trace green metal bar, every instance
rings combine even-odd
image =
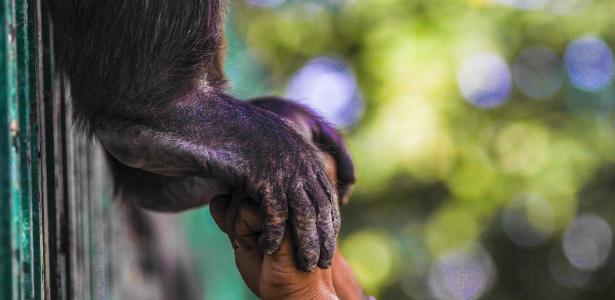
[[[53,136],[52,118],[50,112],[53,101],[54,76],[53,59],[53,52],[51,48],[51,31],[48,17],[42,14],[42,6],[40,0],[31,0],[32,5],[29,12],[34,15],[35,28],[34,33],[36,56],[35,68],[36,72],[36,95],[35,102],[38,126],[37,135],[38,147],[37,152],[33,155],[38,161],[39,177],[35,180],[38,180],[38,205],[33,206],[39,210],[34,216],[39,219],[38,233],[33,234],[36,246],[35,251],[38,249],[41,261],[40,266],[41,297],[45,299],[58,299],[57,279],[55,271],[54,256],[56,248],[54,225],[55,227],[55,216],[51,213],[50,209],[55,198],[54,177],[55,173],[54,168],[53,144],[49,144],[49,136]]]
[[[42,288],[35,289],[35,276],[40,281],[40,259],[34,259],[32,255],[34,248],[32,242],[33,230],[39,228],[38,211],[34,212],[33,207],[38,205],[38,180],[39,174],[37,164],[36,106],[36,93],[34,88],[36,84],[34,56],[34,28],[28,3],[24,0],[11,1],[5,0],[0,3],[0,17],[3,21],[0,27],[0,104],[0,254],[0,299],[41,299]],[[38,248],[40,254],[40,244]]]
[[[0,264],[2,269],[2,297],[8,299],[17,299],[22,296],[20,273],[21,269],[20,258],[21,216],[20,205],[20,188],[21,174],[19,149],[21,145],[19,141],[20,124],[18,119],[19,111],[17,87],[16,40],[15,10],[14,1],[3,1],[1,10],[3,25],[0,34],[3,38],[1,46],[2,58],[1,66],[2,86],[1,90],[2,96],[2,105],[0,109],[1,129],[4,137],[0,143],[0,155],[3,159],[2,164],[2,178],[0,185],[2,196],[0,200],[2,208],[2,223],[0,227],[2,231],[2,252]]]
[[[46,251],[45,255],[48,268],[46,273],[47,299],[66,299],[66,294],[65,290],[66,282],[64,274],[66,268],[64,263],[63,248],[61,215],[63,211],[64,185],[62,178],[62,169],[63,161],[62,150],[63,146],[60,120],[60,93],[54,71],[53,37],[51,25],[48,15],[42,14],[42,27],[43,61],[42,65],[43,79],[43,96],[39,106],[43,111],[42,130],[41,149],[43,153],[42,157],[44,185],[43,202],[45,231],[44,235],[45,239],[44,243]]]
[[[70,232],[70,213],[74,208],[70,207],[69,199],[70,193],[68,182],[69,163],[68,150],[69,123],[66,118],[67,116],[66,98],[67,92],[65,88],[65,83],[63,77],[56,77],[54,89],[56,93],[54,100],[53,118],[54,126],[54,135],[53,139],[56,163],[55,167],[57,188],[56,192],[55,205],[56,226],[57,234],[55,238],[58,246],[57,253],[57,266],[59,273],[60,282],[58,282],[62,299],[74,299],[71,269],[74,259],[71,255],[70,247],[74,242]]]
[[[32,299],[37,300],[43,299],[44,295],[43,273],[45,269],[44,266],[43,246],[41,237],[43,225],[41,215],[41,177],[39,159],[40,151],[38,142],[40,138],[39,125],[39,116],[38,101],[42,96],[38,82],[42,82],[41,74],[41,68],[37,68],[42,60],[41,52],[42,48],[40,36],[41,29],[40,25],[41,5],[40,0],[29,0],[24,2],[24,8],[27,12],[28,25],[27,29],[28,51],[30,60],[28,65],[29,99],[30,112],[29,116],[30,128],[30,137],[31,183],[31,231],[33,287],[33,295]]]
[[[18,74],[18,110],[19,130],[18,139],[20,162],[20,201],[19,220],[21,235],[19,238],[21,294],[23,299],[32,299],[34,296],[34,290],[33,279],[34,273],[32,257],[32,228],[37,226],[32,221],[32,204],[33,196],[31,155],[32,151],[31,139],[32,132],[30,119],[31,93],[31,84],[30,66],[33,65],[33,59],[30,53],[30,45],[32,42],[28,32],[31,21],[28,18],[28,7],[25,0],[17,0],[15,9],[16,21],[16,36],[17,54],[16,59]]]
[[[13,174],[11,168],[12,153],[10,128],[12,121],[10,117],[10,89],[8,53],[9,51],[9,18],[10,8],[5,0],[0,3],[0,19],[2,23],[0,27],[0,70],[0,299],[13,299],[14,292],[14,285],[13,266],[15,263],[12,256],[13,234],[12,210],[13,202],[12,186]]]

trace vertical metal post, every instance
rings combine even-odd
[[[41,41],[39,54],[41,58],[38,68],[40,73],[39,82],[39,92],[41,96],[38,104],[41,128],[39,137],[41,153],[40,166],[42,170],[41,175],[42,203],[41,207],[43,247],[46,270],[44,280],[45,299],[67,299],[66,287],[67,283],[66,268],[66,249],[69,242],[62,237],[66,235],[65,229],[67,217],[64,210],[65,189],[64,170],[64,140],[63,127],[64,119],[60,79],[55,77],[52,27],[48,15],[43,12],[41,16],[40,37]]]
[[[69,98],[63,77],[55,77],[52,26],[40,0],[0,0],[0,136],[0,299],[102,299],[109,297],[112,262],[108,258],[110,227],[104,218],[117,222],[123,221],[113,217],[112,208],[108,201],[103,200],[106,186],[106,167],[100,149],[89,144],[73,130],[67,105]]]
[[[19,111],[17,89],[17,74],[15,58],[16,54],[16,35],[14,1],[6,0],[0,3],[0,11],[2,23],[0,27],[0,73],[0,157],[0,193],[1,197],[0,202],[0,237],[2,244],[0,251],[1,284],[0,291],[2,298],[10,299],[21,297],[20,262],[20,253],[19,248],[20,238],[20,175],[19,134],[19,121],[17,117]]]
[[[40,120],[41,114],[39,101],[42,99],[42,74],[41,70],[42,58],[41,27],[41,4],[40,0],[22,0],[23,7],[28,15],[24,17],[28,20],[26,33],[27,37],[28,45],[27,49],[29,58],[27,66],[29,87],[28,86],[29,99],[28,103],[30,108],[29,116],[31,145],[30,150],[31,180],[31,232],[33,297],[30,299],[39,300],[44,298],[45,283],[43,275],[47,269],[45,263],[43,238],[42,240],[43,227],[42,208],[43,202],[41,185],[42,181],[42,170],[40,162],[40,153],[39,142],[41,139]]]
[[[13,299],[42,299],[42,262],[40,238],[40,205],[38,153],[37,77],[36,64],[37,58],[36,19],[40,14],[40,1],[4,0],[0,2],[0,16],[2,24],[0,32],[0,111],[0,246],[0,298]]]
[[[10,90],[8,53],[9,49],[8,33],[9,31],[9,19],[8,14],[10,10],[5,0],[0,3],[0,21],[2,22],[0,28],[0,247],[0,299],[12,299],[14,292],[14,277],[13,266],[15,263],[12,255],[13,251],[12,247],[13,243],[12,208],[13,204],[12,183],[14,174],[12,172],[11,163],[13,156],[13,152],[11,144],[11,134],[10,130],[12,122],[10,114]]]
[[[36,83],[34,73],[34,57],[33,21],[32,16],[29,12],[30,7],[26,0],[17,0],[15,4],[16,44],[17,51],[16,56],[18,87],[18,116],[19,130],[18,135],[20,174],[20,204],[19,215],[20,235],[18,240],[20,257],[20,273],[21,289],[20,293],[24,299],[32,299],[36,296],[41,297],[34,286],[40,284],[35,278],[37,274],[37,263],[33,254],[35,246],[32,242],[33,233],[39,224],[35,218],[34,211],[37,211],[38,201],[37,193],[38,185],[33,185],[33,180],[38,179],[38,161],[36,156],[32,156],[33,152],[37,147],[36,136],[36,114],[35,107],[36,95],[33,91]]]

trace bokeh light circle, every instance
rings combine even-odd
[[[565,62],[567,71],[571,81],[574,86],[580,89],[590,91],[596,91],[604,88],[611,83],[614,71],[615,65],[613,54],[607,44],[599,38],[592,36],[586,36],[577,39],[570,43],[565,53]]]
[[[309,107],[319,114],[336,127],[347,127],[357,122],[362,115],[364,110],[364,102],[360,94],[355,76],[348,66],[342,62],[328,58],[321,57],[314,59],[309,62],[298,72],[292,78],[288,87],[287,96],[291,100],[296,101]]]
[[[458,250],[442,256],[436,265],[431,270],[428,280],[430,291],[433,297],[437,299],[460,299],[467,300],[480,298],[491,287],[495,280],[496,276],[496,272],[495,265],[491,256],[483,247],[477,245],[466,249]]]
[[[563,247],[564,253],[569,262],[575,267],[580,270],[587,271],[593,271],[602,266],[608,260],[612,246],[612,231],[608,223],[600,217],[590,214],[579,216],[566,230],[563,237]]]
[[[561,247],[554,247],[548,257],[548,267],[551,277],[559,284],[564,287],[571,288],[584,288],[588,286],[591,280],[592,273],[582,271],[577,269],[571,265],[563,253]]]
[[[279,5],[285,2],[285,0],[246,0],[247,3],[251,5],[265,7],[274,7]]]
[[[518,57],[513,67],[513,77],[518,88],[526,95],[534,99],[545,99],[553,96],[561,90],[565,80],[564,69],[562,63],[555,52],[545,47],[538,46],[525,49]]]
[[[550,0],[499,0],[498,2],[503,5],[519,9],[526,10],[532,10],[539,9],[545,6],[549,1]]]
[[[524,194],[515,198],[506,208],[502,216],[502,224],[505,232],[509,239],[519,246],[524,247],[533,247],[542,244],[550,235],[554,228],[554,211],[552,206],[543,196],[536,194]]]
[[[547,10],[553,13],[563,15],[578,15],[584,12],[591,4],[593,0],[551,0],[546,7]]]
[[[498,55],[489,53],[473,55],[464,60],[458,70],[457,75],[457,79],[459,87],[464,98],[474,105],[487,108],[500,106],[507,100],[511,90],[512,85],[511,72],[506,62]]]
[[[395,263],[398,259],[397,243],[394,237],[387,233],[382,231],[360,231],[350,236],[341,242],[341,247],[347,260],[351,264],[352,268],[358,279],[367,292],[372,293],[378,293],[377,289],[380,287],[392,277],[396,267]]]
[[[548,131],[539,126],[521,123],[513,123],[505,126],[493,136],[494,141],[492,153],[500,170],[506,173],[517,174],[535,174],[546,166],[549,160],[549,146],[550,137]]]

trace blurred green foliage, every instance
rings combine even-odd
[[[547,9],[523,10],[503,5],[494,0],[377,0],[287,1],[274,7],[260,7],[238,0],[232,3],[231,33],[240,33],[230,37],[229,73],[235,93],[243,97],[257,96],[264,90],[283,95],[289,77],[311,59],[321,56],[344,58],[354,71],[366,102],[366,109],[362,120],[346,133],[358,171],[358,181],[351,202],[343,211],[341,246],[367,291],[383,299],[456,299],[605,299],[615,294],[615,263],[612,257],[594,272],[574,270],[562,258],[562,235],[579,214],[592,213],[607,221],[612,229],[615,224],[615,130],[612,110],[615,106],[615,91],[612,83],[599,91],[582,91],[573,87],[567,78],[563,88],[554,96],[541,100],[532,99],[514,87],[503,106],[483,109],[464,99],[458,87],[457,69],[467,57],[481,53],[493,53],[500,56],[511,66],[522,51],[533,46],[544,46],[556,52],[562,61],[568,44],[582,36],[597,36],[612,48],[615,44],[615,2],[608,0],[594,1],[584,10],[565,15],[553,13]],[[473,293],[456,290],[444,282],[452,291],[438,293],[434,270],[446,255],[479,247],[490,257],[477,260],[492,262],[494,266],[491,282],[483,280]],[[528,226],[547,235],[530,246],[515,243],[501,214],[509,208],[513,221],[517,220],[518,204],[524,207]],[[452,279],[467,283],[473,280],[462,267],[455,267],[459,276]],[[523,198],[534,194],[541,198]]]

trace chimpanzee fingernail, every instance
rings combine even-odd
[[[298,268],[303,271],[306,272],[314,272],[316,268],[316,265],[312,263],[311,263],[306,259],[298,258],[296,260],[298,264]]]
[[[322,269],[327,269],[331,267],[333,263],[333,260],[327,260],[325,261],[321,261],[318,263],[318,267]]]

